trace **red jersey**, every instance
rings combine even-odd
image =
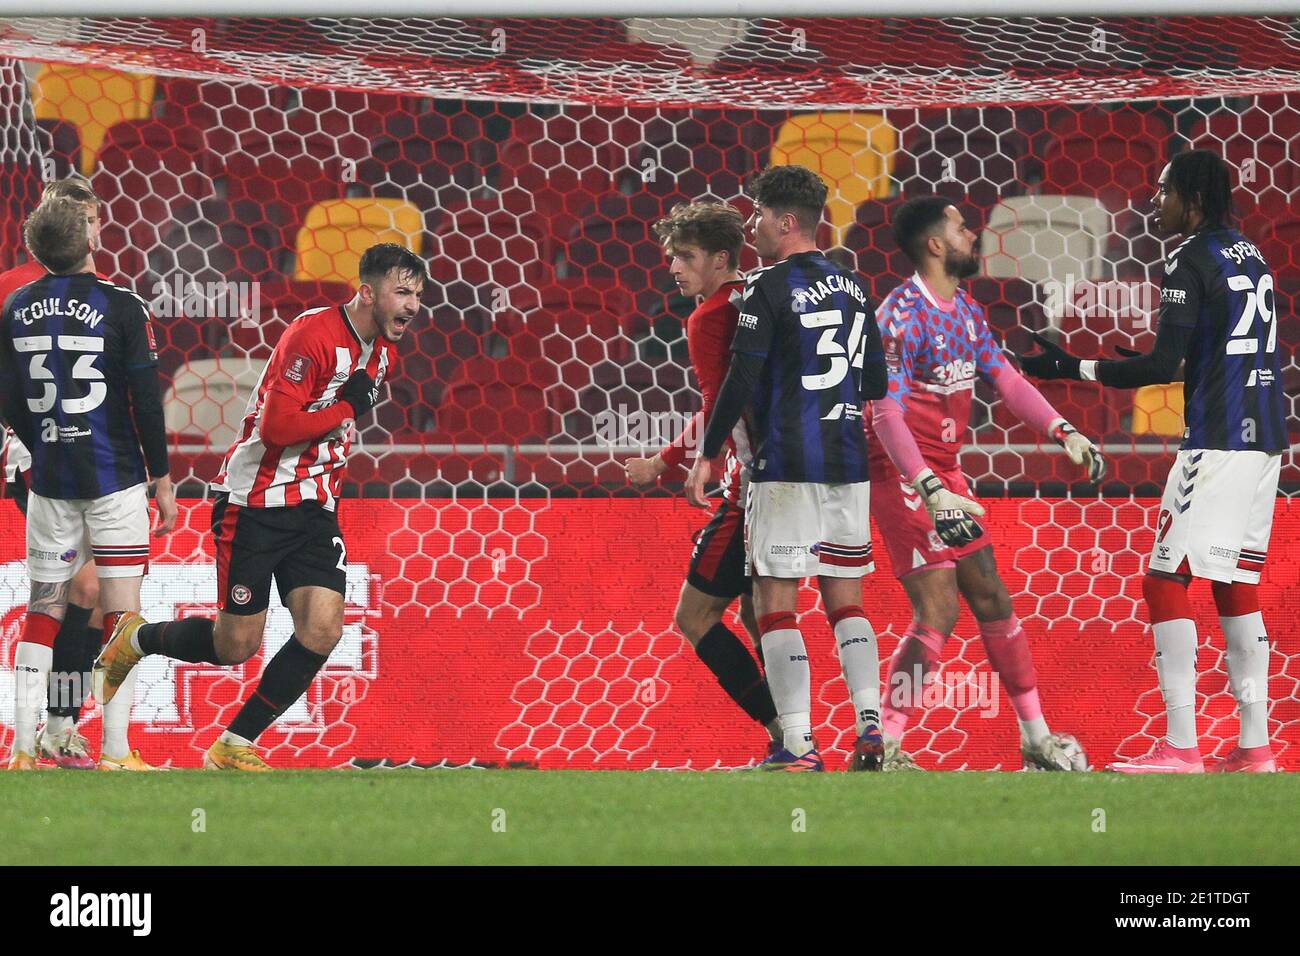
[[[702,407],[681,435],[660,453],[669,466],[684,465],[688,450],[697,450],[703,439],[704,428],[711,414],[731,362],[731,346],[739,316],[739,304],[744,288],[743,281],[727,282],[697,306],[688,318],[686,327],[689,356],[701,391]],[[748,434],[743,423],[738,423],[726,445],[722,480],[724,498],[743,508],[740,492],[743,466],[750,458]]]
[[[889,397],[902,405],[905,421],[926,463],[938,473],[957,468],[957,457],[967,437],[976,376],[991,381],[1007,362],[989,328],[982,307],[960,286],[953,301],[940,301],[917,274],[890,292],[876,313],[886,357]],[[873,480],[892,478],[896,473],[880,441],[874,436],[869,414],[865,423],[869,438],[869,468]]]
[[[4,304],[12,294],[22,287],[46,275],[48,271],[38,262],[34,260],[17,266],[0,275],[0,307]]]
[[[12,294],[22,287],[45,276],[48,270],[34,259],[0,274],[0,308],[7,301]],[[108,279],[108,276],[97,271],[96,275],[102,279]]]
[[[3,433],[3,447],[0,451],[0,458],[4,471],[3,480],[7,483],[13,483],[17,475],[21,475],[26,482],[31,465],[31,454],[10,428],[5,427]],[[47,271],[39,262],[33,260],[3,272],[0,276],[0,308],[20,288],[46,275]]]
[[[262,417],[268,391],[275,390],[290,398],[305,411],[315,411],[336,404],[338,391],[356,369],[364,369],[380,386],[397,360],[395,346],[381,337],[370,343],[361,342],[343,305],[308,310],[295,319],[278,342],[259,379],[236,438],[212,487],[229,493],[230,503],[245,507],[283,507],[313,500],[334,511],[354,430],[349,421],[318,439],[284,447],[266,444],[261,436]]]

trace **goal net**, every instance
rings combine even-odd
[[[1124,19],[353,19],[17,18],[1,20],[0,266],[23,260],[18,228],[45,181],[78,171],[90,177],[106,212],[99,268],[148,299],[156,317],[174,476],[184,499],[179,530],[157,544],[143,599],[150,620],[213,611],[215,587],[207,491],[270,349],[300,310],[349,299],[360,251],[375,241],[399,241],[426,257],[433,279],[386,398],[358,440],[340,512],[350,560],[345,637],[312,689],[262,739],[273,763],[705,768],[744,765],[762,753],[764,735],[729,702],[674,628],[671,613],[702,514],[684,504],[679,473],[643,495],[627,485],[622,462],[657,451],[699,408],[682,326],[694,304],[677,295],[649,226],[677,202],[713,196],[748,210],[743,183],[766,164],[804,164],[822,173],[832,192],[818,244],[867,280],[877,300],[911,273],[891,237],[891,214],[908,196],[949,195],[978,231],[984,270],[969,284],[1007,348],[1019,350],[1040,330],[1087,358],[1152,344],[1164,248],[1149,224],[1152,184],[1173,150],[1209,145],[1236,169],[1239,222],[1276,272],[1275,310],[1289,402],[1300,385],[1300,165],[1300,24],[1289,18]],[[982,384],[961,463],[985,504],[999,566],[1032,642],[1047,719],[1078,736],[1096,762],[1145,752],[1164,730],[1140,588],[1158,498],[1182,433],[1182,384],[1124,392],[1082,383],[1044,383],[1043,393],[1072,423],[1102,444],[1113,469],[1101,490],[1084,485],[1059,449],[1014,420]],[[964,611],[920,719],[903,741],[929,769],[1019,767],[1015,719]],[[230,669],[146,662],[139,682],[134,742],[153,761],[191,767],[253,686],[266,656]],[[1300,666],[1294,620],[1300,517],[1290,503],[1300,474],[1289,452],[1260,596],[1273,638],[1271,730],[1282,766],[1300,768]],[[809,589],[799,614],[812,659],[816,732],[824,753],[845,756],[853,725],[829,630]],[[1192,589],[1200,636],[1198,710],[1202,738],[1220,755],[1235,743],[1236,717],[1209,590]],[[11,738],[10,664],[27,594],[20,516],[0,503],[1,747]],[[880,542],[865,602],[887,660],[912,616]],[[274,654],[292,627],[274,596],[263,655]]]

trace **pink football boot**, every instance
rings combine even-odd
[[[1259,747],[1249,748],[1236,747],[1223,759],[1211,765],[1208,772],[1225,772],[1268,773],[1277,772],[1276,764],[1269,746],[1264,745]]]
[[[1204,773],[1205,769],[1201,754],[1197,748],[1176,748],[1169,745],[1167,741],[1162,740],[1150,753],[1144,756],[1128,760],[1119,760],[1108,765],[1107,770],[1120,773]]]

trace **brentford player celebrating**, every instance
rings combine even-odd
[[[879,721],[879,663],[876,636],[862,609],[862,578],[872,570],[866,440],[861,424],[863,400],[885,394],[885,368],[869,297],[859,280],[822,255],[814,244],[829,189],[815,173],[800,166],[777,166],[762,172],[749,187],[755,205],[751,224],[757,255],[774,263],[747,276],[728,371],[709,420],[699,455],[686,483],[689,501],[707,508],[705,488],[728,438],[749,405],[754,446],[745,512],[746,560],[755,581],[755,602],[770,687],[779,715],[783,743],[760,766],[764,771],[823,771],[811,728],[811,679],[807,651],[795,616],[800,580],[816,574],[854,710],[857,739],[850,769],[878,771],[883,750]]]
[[[1212,151],[1194,150],[1177,154],[1161,173],[1153,201],[1156,207],[1155,225],[1162,234],[1185,237],[1165,259],[1158,330],[1152,353],[1115,361],[1080,361],[1041,337],[1042,352],[1020,358],[1027,373],[1040,377],[1082,379],[1121,389],[1171,381],[1185,360],[1185,429],[1183,443],[1167,479],[1143,590],[1155,637],[1157,674],[1167,711],[1167,737],[1145,757],[1113,763],[1108,769],[1128,773],[1202,772],[1205,768],[1198,746],[1195,711],[1197,637],[1187,590],[1192,577],[1209,578],[1226,642],[1229,683],[1240,708],[1239,746],[1210,769],[1218,771],[1272,772],[1276,769],[1268,738],[1268,695],[1269,643],[1256,592],[1270,539],[1282,452],[1289,447],[1273,274],[1257,248],[1232,226],[1230,173],[1227,164]]]
[[[232,665],[248,660],[261,645],[272,577],[293,620],[294,634],[266,665],[257,686],[227,729],[205,753],[205,768],[264,772],[270,768],[252,748],[256,738],[305,693],[342,635],[347,556],[336,513],[340,485],[356,422],[369,413],[396,360],[395,346],[416,316],[427,273],[421,258],[397,244],[379,244],[368,249],[360,259],[358,292],[348,305],[307,310],[294,321],[277,344],[258,383],[237,436],[216,479],[212,524],[217,557],[217,619],[189,618],[149,625],[137,614],[122,618],[95,666],[96,696],[108,702],[141,658],[156,653],[182,661]]]
[[[699,202],[676,207],[653,227],[670,259],[670,271],[683,295],[703,298],[686,324],[689,354],[702,395],[702,409],[677,439],[653,457],[630,459],[625,466],[629,479],[638,486],[649,486],[670,469],[678,469],[693,453],[726,374],[743,285],[737,266],[744,239],[744,220],[738,210],[721,203]],[[745,426],[739,423],[726,444],[722,499],[710,521],[698,535],[674,615],[675,623],[726,692],[747,715],[767,729],[774,743],[780,739],[780,728],[770,690],[751,653],[722,620],[725,610],[739,596],[741,619],[753,642],[759,642],[752,602],[750,578],[745,573],[743,526],[743,471],[740,458],[749,456]]]
[[[882,710],[888,771],[916,766],[898,743],[908,723],[919,714],[923,686],[936,668],[959,613],[959,592],[976,617],[989,660],[1006,689],[1019,720],[1022,752],[1027,768],[1047,770],[1086,769],[1087,761],[1073,737],[1051,733],[1043,717],[1029,644],[996,567],[992,549],[975,518],[985,512],[973,499],[957,460],[968,431],[973,390],[977,374],[993,384],[1003,402],[1026,423],[1061,443],[1074,463],[1085,466],[1092,482],[1101,479],[1105,465],[1095,445],[1081,435],[1005,360],[980,307],[959,283],[979,270],[975,236],[949,199],[923,196],[903,204],[895,218],[897,244],[917,267],[915,275],[891,292],[877,312],[889,376],[888,396],[873,403],[870,446],[871,514],[889,549],[892,565],[909,598],[914,616],[891,663]]]

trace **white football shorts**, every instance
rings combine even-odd
[[[26,528],[29,577],[46,584],[68,581],[87,560],[94,558],[99,578],[125,578],[141,576],[147,571],[149,554],[149,516],[146,486],[142,483],[99,498],[66,500],[47,498],[30,492]]]
[[[1282,454],[1257,451],[1201,449],[1180,451],[1168,476],[1156,524],[1156,534],[1148,569],[1169,573],[1187,574],[1227,583],[1258,584],[1270,540]]]
[[[830,484],[802,482],[749,482],[745,515],[746,571],[751,575],[800,579],[811,576],[859,578],[874,571],[869,520],[869,482]]]

